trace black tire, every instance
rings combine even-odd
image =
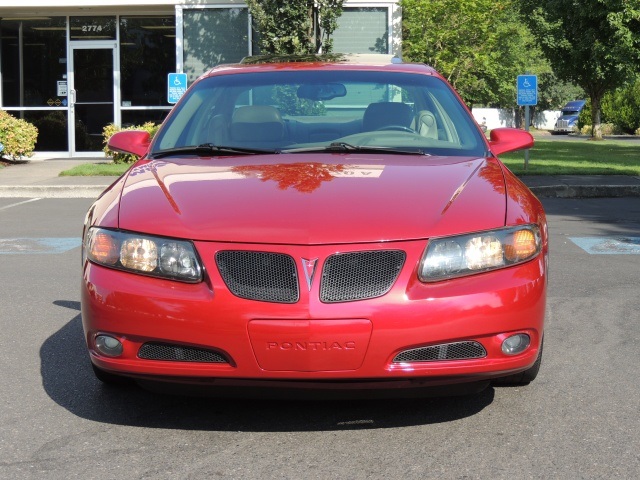
[[[107,372],[99,368],[92,364],[92,368],[95,375],[98,380],[106,385],[127,385],[132,383],[132,380],[130,378]]]
[[[493,380],[491,384],[498,386],[526,386],[536,378],[540,369],[543,352],[544,338],[541,343],[539,354],[534,364],[528,369],[520,373],[498,378]]]

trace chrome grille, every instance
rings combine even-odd
[[[150,342],[143,344],[139,350],[138,355],[139,358],[149,360],[172,361],[212,363],[229,363],[220,353],[211,350],[194,347],[183,346],[171,344]]]
[[[394,250],[356,252],[337,254],[328,257],[323,268],[320,289],[320,301],[327,303],[331,303],[362,300],[382,296],[390,290],[397,278],[403,266],[406,257],[405,252]]]
[[[568,128],[569,126],[569,122],[566,120],[558,120],[557,123],[558,128]]]
[[[216,262],[221,275],[226,285],[233,294],[241,298],[268,302],[283,303],[294,303],[298,301],[299,293],[295,263],[292,257],[284,254],[246,251],[221,251],[216,254]]]
[[[467,341],[411,349],[401,352],[393,359],[393,363],[429,362],[434,361],[471,359],[482,358],[486,357],[486,351],[480,343],[473,341]]]

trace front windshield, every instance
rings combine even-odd
[[[430,155],[484,156],[485,145],[473,120],[447,85],[440,79],[423,74],[353,70],[328,71],[316,70],[241,73],[204,78],[191,88],[155,137],[151,155],[167,150],[209,145],[282,152],[321,151],[339,143],[362,148],[402,149]]]

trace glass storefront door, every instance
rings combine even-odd
[[[76,155],[89,152],[100,152],[103,148],[103,140],[102,133],[105,126],[115,121],[115,105],[116,85],[114,75],[114,66],[116,50],[114,43],[106,44],[87,42],[77,46],[71,46],[71,60],[69,82],[69,123],[71,154]]]

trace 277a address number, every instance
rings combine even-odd
[[[101,25],[83,25],[82,28],[82,32],[86,33],[89,32],[102,32],[103,28]]]

